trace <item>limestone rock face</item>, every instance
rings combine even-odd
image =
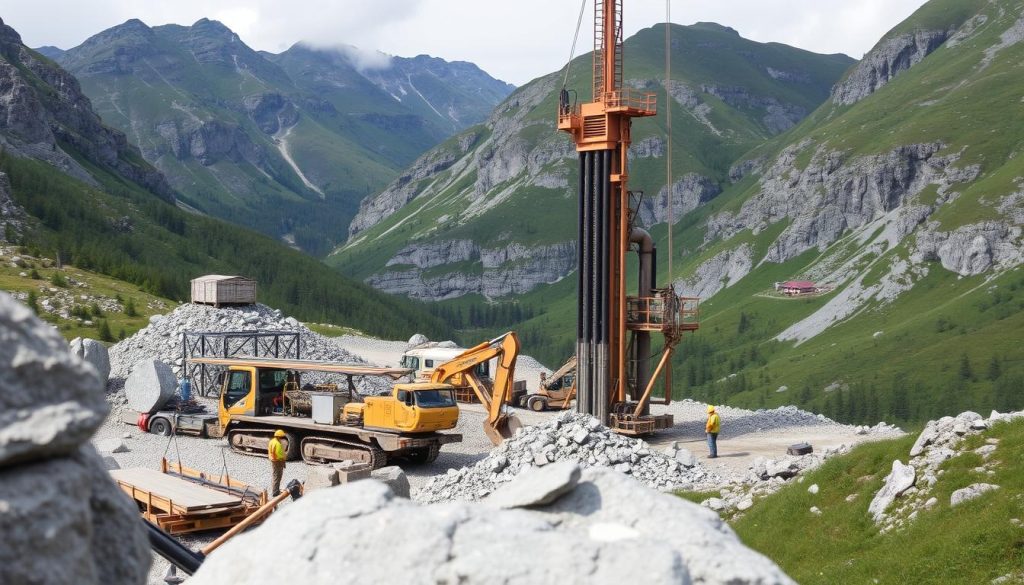
[[[0,293],[0,543],[0,583],[28,583],[44,585],[76,584],[145,584],[150,562],[149,545],[135,506],[109,478],[104,463],[87,440],[107,413],[103,387],[90,366],[72,355],[58,333],[5,293]]]
[[[0,468],[27,461],[70,454],[85,442],[106,416],[108,410],[93,369],[71,356],[64,341],[55,330],[38,319],[32,312],[5,293],[0,293],[0,385]]]
[[[454,240],[408,245],[386,263],[393,268],[370,277],[367,281],[374,288],[393,294],[400,294],[423,300],[445,300],[469,294],[480,294],[490,299],[528,292],[541,284],[558,282],[576,268],[576,245],[573,241],[530,247],[515,243],[493,248],[482,248],[470,240]],[[469,262],[475,264],[480,269],[468,271],[456,271],[434,275],[429,269],[445,265],[454,265]]]
[[[832,93],[832,101],[838,105],[851,105],[874,93],[898,75],[914,66],[937,49],[949,38],[953,31],[939,30],[926,31],[920,30],[913,33],[903,34],[884,41],[860,62],[847,78],[835,86]]]
[[[467,583],[537,584],[618,582],[637,578],[637,568],[629,559],[643,558],[643,582],[654,584],[786,584],[794,582],[768,559],[744,547],[729,527],[712,512],[682,499],[648,490],[625,476],[603,468],[584,470],[579,485],[552,503],[531,509],[497,509],[484,503],[455,502],[422,506],[394,496],[383,484],[370,480],[312,493],[272,516],[263,526],[229,541],[189,580],[195,585],[235,582],[257,585],[300,581],[309,585],[348,583]],[[263,552],[270,547],[280,552],[270,557]],[[552,550],[563,551],[552,558]]]
[[[66,71],[43,59],[23,45],[19,33],[0,22],[0,76],[0,135],[0,144],[16,153],[46,161],[80,180],[96,184],[90,174],[63,149],[70,145],[94,164],[110,169],[136,182],[169,201],[173,201],[173,194],[164,177],[152,167],[131,162],[141,158],[138,149],[129,144],[124,134],[106,127],[82,91],[76,78]],[[30,83],[24,72],[29,71],[37,79]]]

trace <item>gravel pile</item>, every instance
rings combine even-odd
[[[120,410],[126,405],[123,389],[124,383],[136,363],[146,359],[157,359],[171,366],[176,376],[181,373],[182,357],[182,333],[189,332],[267,331],[300,332],[301,354],[302,359],[333,361],[354,364],[365,364],[364,360],[340,347],[332,339],[313,332],[292,317],[284,317],[280,311],[261,304],[236,307],[218,308],[205,305],[183,304],[167,315],[155,315],[150,318],[150,325],[109,349],[110,375],[107,387],[109,400],[115,409]],[[384,379],[364,378],[357,381],[357,388],[363,394],[381,394],[390,391],[391,383]],[[302,380],[316,383],[322,381],[307,375]],[[335,376],[332,382],[343,383],[345,377]]]
[[[539,425],[524,428],[490,452],[488,456],[471,467],[452,469],[428,482],[415,496],[418,501],[427,503],[454,500],[475,500],[485,496],[525,471],[556,461],[574,461],[585,467],[611,467],[619,472],[631,475],[645,485],[657,489],[697,489],[720,484],[722,479],[704,469],[690,452],[675,445],[669,446],[664,453],[655,452],[645,441],[616,434],[593,417],[567,411]]]
[[[817,414],[802,410],[795,406],[785,406],[769,409],[749,410],[721,405],[715,407],[722,419],[723,436],[731,436],[796,427],[812,427],[831,426],[852,430],[861,435],[901,437],[905,433],[898,427],[882,422],[872,427],[847,425],[833,420],[821,414]],[[699,420],[702,425],[706,415],[706,403],[686,399],[672,402],[665,411],[674,414],[677,421]]]

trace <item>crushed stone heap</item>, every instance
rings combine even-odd
[[[125,407],[125,397],[123,391],[125,379],[129,376],[134,365],[146,359],[157,359],[173,367],[175,375],[179,374],[182,363],[182,333],[189,332],[270,331],[300,333],[302,359],[332,361],[353,364],[365,364],[364,360],[341,348],[329,338],[312,331],[292,317],[284,317],[280,311],[261,304],[223,308],[194,304],[183,304],[167,315],[151,317],[149,326],[111,347],[109,351],[110,367],[110,378],[108,382],[108,399],[116,410]],[[387,381],[370,378],[357,379],[357,389],[364,394],[381,394],[390,390],[391,384]]]
[[[815,414],[791,405],[767,409],[750,410],[722,405],[717,405],[716,409],[722,418],[724,436],[735,436],[755,432],[761,432],[794,427],[830,426],[854,429],[857,434],[864,435],[898,437],[904,434],[901,428],[881,421],[874,426],[853,426],[835,421],[822,414]],[[677,420],[693,420],[692,416],[687,416],[687,412],[703,413],[706,403],[687,399],[673,402],[670,411],[676,413]]]
[[[448,502],[423,506],[394,496],[385,485],[371,479],[313,492],[272,515],[264,525],[233,538],[207,560],[188,583],[198,585],[229,583],[331,585],[390,583],[426,584],[444,583],[524,585],[611,583],[735,585],[766,585],[794,583],[773,562],[743,545],[732,530],[714,513],[677,497],[647,489],[625,475],[600,467],[581,470],[577,464],[564,461],[530,471],[481,502]]]
[[[566,411],[542,424],[520,429],[515,436],[505,441],[473,466],[447,472],[431,480],[414,496],[420,502],[436,502],[452,500],[475,500],[487,495],[527,470],[557,461],[574,461],[585,467],[611,467],[620,473],[629,474],[647,486],[657,489],[698,489],[722,484],[722,479],[704,469],[690,452],[672,445],[663,453],[655,452],[645,441],[626,437],[613,432],[592,416]]]

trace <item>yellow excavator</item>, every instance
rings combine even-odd
[[[470,386],[485,410],[487,415],[483,423],[483,430],[496,446],[511,436],[522,426],[519,420],[511,411],[509,407],[513,397],[515,364],[520,348],[519,340],[514,332],[507,332],[501,336],[468,349],[457,357],[435,368],[429,381],[434,384],[445,384],[457,376]],[[477,366],[497,357],[497,365],[493,378],[493,384],[489,386],[477,376]]]
[[[565,410],[570,408],[576,395],[576,373],[577,359],[574,354],[557,370],[549,376],[541,374],[539,387],[537,393],[521,397],[516,405],[538,412],[549,410]]]
[[[265,457],[268,442],[277,429],[285,431],[287,459],[301,458],[309,464],[349,460],[365,463],[375,468],[386,465],[389,459],[396,458],[415,463],[430,463],[436,459],[443,444],[462,441],[460,434],[438,432],[455,428],[459,413],[451,385],[431,383],[396,383],[388,396],[361,397],[356,391],[351,378],[361,376],[380,376],[397,380],[412,373],[408,369],[383,368],[306,360],[286,360],[263,358],[189,358],[190,362],[227,368],[222,374],[217,428],[207,431],[211,436],[226,436],[231,450]],[[299,386],[300,376],[305,373],[332,374],[349,378],[347,388],[331,384]]]

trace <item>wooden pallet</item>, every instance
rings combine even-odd
[[[169,466],[165,460],[161,467],[163,471],[144,468],[135,468],[110,471],[110,475],[126,494],[136,502],[143,516],[170,534],[178,534],[230,527],[242,521],[267,500],[265,491],[258,491],[229,478],[212,477],[179,465]],[[251,496],[244,498],[237,493],[232,493],[231,488],[247,490]],[[209,485],[201,485],[200,480],[204,480]]]

